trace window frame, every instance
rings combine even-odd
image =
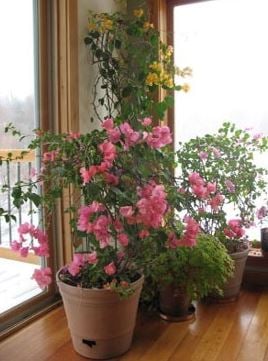
[[[79,83],[78,74],[78,0],[32,0],[36,7],[37,23],[37,34],[35,34],[35,41],[38,45],[38,57],[36,67],[38,75],[38,90],[37,114],[42,129],[60,132],[79,131],[79,119],[78,88]],[[4,338],[50,310],[61,302],[55,280],[48,288],[47,292],[40,294],[2,314],[0,318],[1,329],[0,334],[0,341]],[[61,266],[70,260],[72,252],[71,241],[63,244],[63,240],[71,239],[70,234],[69,221],[64,211],[67,200],[59,202],[56,211],[56,216],[53,223],[48,231],[50,242],[51,256],[47,261],[47,265],[55,271]],[[70,195],[67,193],[65,199]]]

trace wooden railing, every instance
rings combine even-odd
[[[31,176],[31,171],[35,162],[36,158],[35,152],[31,150],[30,151],[22,149],[0,149],[0,159],[4,161],[12,158],[12,162],[7,162],[0,167],[0,189],[3,184],[7,184],[10,188],[16,182],[21,180],[23,173],[27,173],[26,178]],[[5,220],[0,218],[0,257],[20,261],[25,261],[25,259],[21,257],[16,253],[10,250],[9,245],[16,236],[16,229],[18,225],[12,224],[11,222],[7,223]],[[10,191],[0,193],[0,206],[10,212],[12,208],[12,204]],[[23,214],[28,212],[33,205],[29,203],[28,207],[22,209],[18,209],[17,212],[18,224],[22,223]],[[40,258],[32,254],[27,257],[27,262],[30,263],[39,264]]]

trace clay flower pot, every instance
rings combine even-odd
[[[59,271],[57,274],[57,283],[61,294],[74,348],[81,355],[89,358],[102,359],[114,357],[123,354],[130,348],[135,325],[139,299],[143,283],[144,277],[140,277],[137,281],[133,282],[132,285],[134,292],[131,296],[125,299],[120,298],[118,294],[109,290],[103,289],[88,289],[71,286],[59,280]]]

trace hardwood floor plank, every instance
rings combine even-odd
[[[132,346],[130,351],[120,357],[108,361],[251,361],[268,361],[268,291],[251,292],[247,290],[242,292],[238,301],[231,304],[197,304],[196,318],[193,322],[169,323],[161,320],[157,314],[151,315],[139,315]],[[74,351],[71,340],[63,308],[59,307],[0,343],[0,361],[7,361],[81,361],[86,359]]]
[[[268,290],[262,293],[260,298],[255,312],[251,323],[249,327],[246,335],[241,346],[241,349],[237,358],[237,361],[249,361],[249,355],[252,355],[254,357],[254,361],[262,361],[266,358],[266,354],[268,342]]]
[[[234,316],[234,322],[231,330],[228,337],[221,350],[219,355],[216,360],[217,361],[236,360],[240,350],[244,338],[246,334],[254,315],[260,297],[259,293],[253,292],[251,293],[241,293],[240,297],[238,301],[238,305],[236,313]]]

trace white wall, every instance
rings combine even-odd
[[[91,105],[92,95],[92,87],[95,77],[93,68],[90,64],[90,59],[88,50],[84,43],[84,38],[87,33],[87,27],[88,9],[97,12],[112,12],[120,9],[118,4],[117,6],[114,0],[78,0],[78,18],[79,52],[78,56],[79,66],[79,101],[80,123],[80,128],[81,132],[86,132],[98,126],[98,121],[92,124],[90,121],[90,117],[95,115]]]

